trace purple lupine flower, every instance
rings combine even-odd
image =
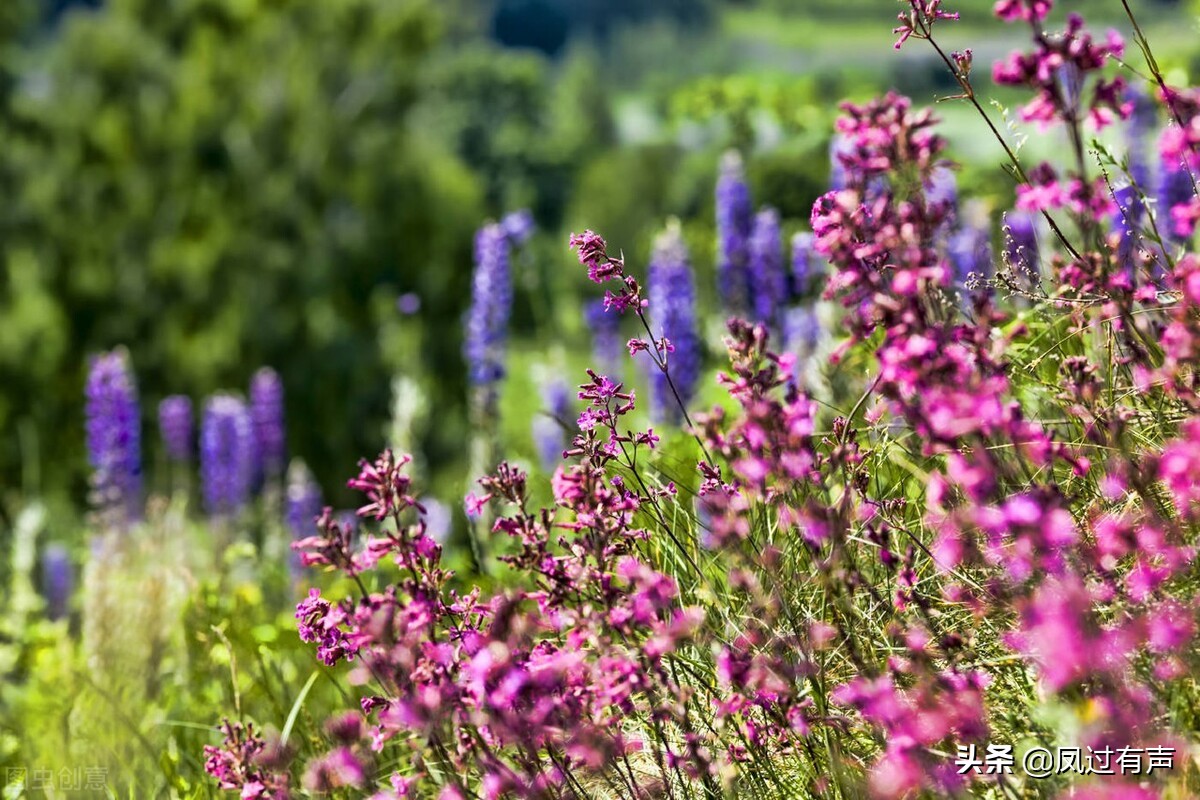
[[[285,461],[286,437],[284,425],[284,393],[282,381],[277,373],[269,367],[262,367],[253,375],[249,389],[250,411],[254,434],[256,479],[278,476],[282,472]]]
[[[500,224],[512,244],[516,246],[524,245],[532,236],[536,228],[534,218],[529,210],[525,209],[508,214],[502,219]]]
[[[85,389],[87,446],[92,475],[93,498],[94,506],[118,526],[140,519],[142,478],[141,463],[141,421],[137,390],[125,350],[115,350],[92,359]]]
[[[1010,267],[1036,281],[1040,274],[1040,266],[1036,218],[1032,213],[1021,211],[1010,211],[1005,214],[1003,220],[1005,239],[1005,250],[1008,263]]]
[[[955,284],[962,287],[967,285],[972,274],[984,277],[990,275],[992,259],[989,230],[982,226],[968,223],[963,225],[951,235],[947,244],[947,252],[952,266]]]
[[[620,315],[608,313],[605,308],[605,302],[602,297],[587,302],[584,311],[584,318],[592,333],[593,355],[602,373],[612,374],[620,363],[625,348],[620,336]]]
[[[1117,254],[1119,264],[1124,272],[1132,278],[1135,272],[1134,255],[1145,209],[1139,187],[1135,185],[1127,185],[1113,190],[1113,195],[1117,208],[1113,215],[1112,222],[1113,230],[1120,236]]]
[[[658,327],[657,335],[667,337],[673,348],[667,360],[670,379],[684,404],[688,403],[693,396],[699,379],[701,366],[701,340],[697,329],[694,282],[686,248],[678,224],[673,224],[656,239],[647,279],[648,296],[654,322]],[[683,413],[663,372],[655,369],[651,377],[652,385],[651,408],[655,419],[679,420]]]
[[[285,513],[285,523],[293,538],[298,540],[317,535],[318,529],[316,520],[323,508],[323,499],[320,487],[303,461],[295,458],[289,466],[287,474]]]
[[[1188,203],[1195,195],[1195,186],[1190,171],[1181,164],[1163,162],[1158,194],[1156,218],[1158,230],[1165,243],[1176,247],[1183,246],[1188,239],[1178,231],[1173,221],[1171,212],[1175,207]]]
[[[1133,110],[1126,124],[1125,133],[1128,155],[1128,165],[1130,177],[1136,186],[1140,187],[1143,195],[1150,196],[1154,193],[1154,178],[1151,154],[1151,138],[1158,125],[1158,107],[1142,84],[1133,84],[1127,90],[1127,98],[1133,105]]]
[[[797,232],[792,239],[791,275],[792,287],[791,296],[793,300],[805,300],[818,289],[815,285],[822,279],[827,271],[827,265],[815,248],[815,235],[810,232]]]
[[[541,414],[536,415],[532,423],[532,433],[541,466],[548,472],[552,471],[561,461],[566,442],[567,424],[572,420],[570,406],[570,390],[565,381],[557,378],[544,383],[542,387],[542,397],[543,409]]]
[[[74,575],[69,551],[62,544],[54,543],[47,546],[42,557],[42,588],[46,601],[47,616],[52,620],[58,620],[66,617],[69,612],[69,606],[74,584]]]
[[[778,322],[778,309],[787,299],[788,288],[787,275],[784,269],[782,252],[783,246],[778,212],[771,208],[765,208],[757,214],[749,241],[750,277],[753,298],[752,307],[754,316],[757,321],[773,326]]]
[[[475,241],[475,267],[472,292],[472,302],[466,318],[466,331],[464,349],[470,383],[478,386],[489,386],[499,381],[505,375],[504,352],[513,296],[510,265],[510,247],[508,235],[500,224],[491,223],[478,230]]]
[[[754,222],[753,209],[749,189],[745,181],[741,157],[731,150],[723,157],[716,189],[716,228],[718,244],[717,268],[718,290],[725,309],[736,315],[746,313],[749,309],[750,288],[749,261],[749,242]]]
[[[235,515],[245,506],[249,498],[254,472],[256,448],[253,425],[249,412],[241,399],[230,395],[220,394],[210,398],[205,405],[200,436],[200,467],[204,505],[209,514],[216,518],[227,518]]]
[[[189,397],[182,395],[171,395],[161,401],[158,408],[158,417],[160,433],[168,459],[175,462],[189,462],[192,456],[193,416],[193,405]]]

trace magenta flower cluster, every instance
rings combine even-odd
[[[448,570],[404,456],[385,451],[348,483],[363,496],[360,532],[325,510],[297,548],[305,564],[341,573],[355,590],[335,595],[314,587],[296,609],[299,634],[325,665],[347,671],[356,705],[326,721],[323,750],[304,759],[238,725],[225,724],[225,744],[208,749],[208,772],[245,797],[285,798],[297,779],[309,793],[347,791],[376,798],[630,798],[868,796],[884,800],[1014,794],[1008,775],[955,764],[952,753],[992,742],[1051,743],[1093,752],[1188,746],[1190,718],[1177,703],[1194,695],[1200,608],[1194,594],[1200,524],[1200,259],[1186,247],[1194,198],[1163,209],[1077,163],[1026,168],[1012,152],[1020,210],[1006,217],[1003,259],[994,260],[986,230],[965,217],[933,113],[894,93],[845,106],[837,125],[835,186],[812,206],[811,235],[795,238],[790,282],[774,217],[754,218],[732,159],[721,179],[720,274],[769,288],[778,304],[751,308],[727,323],[728,364],[715,378],[727,397],[704,414],[690,411],[695,303],[678,227],[659,243],[644,290],[633,269],[591,230],[569,240],[590,280],[605,287],[605,309],[641,326],[627,350],[653,367],[656,405],[673,401],[691,442],[666,454],[657,432],[641,423],[635,389],[590,369],[543,506],[528,474],[504,461],[467,498],[468,511],[493,521],[488,544],[508,573],[475,588]],[[1023,116],[1079,136],[1085,122],[1108,124],[1131,110],[1122,83],[1105,72],[1121,43],[1097,43],[1073,15],[1062,33],[1046,34],[1051,0],[999,0],[997,17],[1030,28],[1034,49],[999,63],[994,76],[1033,94]],[[796,353],[773,348],[772,331],[809,302],[819,259],[830,266],[823,297],[840,305],[842,341],[830,360],[854,365],[850,401],[815,399]],[[1132,775],[1052,777],[1039,792],[1064,798],[1185,796],[1187,776],[1140,770]],[[1159,141],[1160,157],[1194,171],[1200,101],[1184,91],[1163,89],[1156,98],[1174,124]],[[936,0],[909,0],[899,39],[935,41],[934,25],[957,18]],[[945,57],[968,102],[974,99],[966,52]],[[1152,235],[1168,218],[1176,224],[1174,241]],[[964,264],[977,282],[964,300]],[[1098,222],[1120,210],[1115,230]],[[683,451],[697,469],[679,469]]]

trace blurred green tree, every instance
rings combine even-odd
[[[99,11],[67,15],[54,35],[35,39],[6,63],[16,65],[10,89],[0,94],[0,242],[0,431],[0,483],[14,485],[22,459],[40,459],[50,487],[82,488],[82,383],[88,354],[123,342],[130,348],[151,422],[153,403],[169,391],[200,397],[222,386],[242,387],[257,364],[272,364],[284,375],[292,447],[307,458],[327,485],[339,484],[357,453],[375,452],[388,408],[389,372],[396,367],[435,369],[440,379],[438,403],[452,420],[462,395],[458,319],[469,277],[471,233],[482,215],[476,181],[454,156],[410,123],[419,92],[418,70],[442,37],[438,8],[428,0],[111,0]],[[407,354],[408,365],[387,363],[377,340],[379,316],[396,312],[392,297],[407,290],[421,293],[423,318],[433,329],[424,352]],[[15,4],[2,3],[3,31],[18,21]],[[16,427],[37,432],[17,441]]]
[[[448,145],[482,180],[489,213],[495,217],[518,207],[530,206],[544,229],[555,229],[562,223],[563,205],[583,164],[615,143],[616,135],[608,90],[603,82],[597,53],[583,45],[574,49],[555,64],[533,51],[512,51],[476,40],[464,47],[447,48],[437,54],[423,72],[420,103],[414,117],[419,127]]]

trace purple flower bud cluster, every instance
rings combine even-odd
[[[200,468],[204,505],[210,515],[217,518],[228,518],[234,516],[244,508],[250,496],[254,472],[256,444],[251,416],[242,400],[231,395],[219,394],[209,399],[205,405],[200,438]]]
[[[509,239],[504,229],[498,224],[490,224],[478,231],[475,242],[475,266],[472,302],[467,318],[464,351],[471,383],[484,386],[498,382],[504,375],[504,348],[513,297],[511,278]]]
[[[717,264],[718,290],[725,309],[734,315],[746,313],[750,306],[749,244],[754,224],[753,207],[749,188],[745,180],[742,159],[736,152],[730,151],[722,160],[716,190],[716,229],[718,245]]]
[[[171,395],[161,401],[158,408],[158,417],[160,433],[168,460],[183,463],[191,461],[193,450],[193,406],[189,397],[182,395]]]
[[[140,410],[136,386],[125,351],[117,350],[96,357],[92,360],[85,388],[86,435],[89,460],[92,471],[93,501],[95,508],[117,525],[122,526],[140,518],[142,478]]]
[[[478,230],[475,241],[475,266],[472,290],[472,301],[466,317],[464,351],[470,383],[477,386],[489,386],[501,380],[505,373],[504,360],[507,329],[513,301],[511,266],[512,246],[526,243],[533,231],[532,215],[525,211],[512,213],[499,223],[491,223]]]
[[[752,307],[755,320],[773,327],[778,323],[779,307],[787,297],[788,279],[783,262],[783,245],[779,214],[774,208],[765,208],[757,214],[749,241],[750,275],[753,302]]]
[[[253,375],[249,390],[250,415],[254,431],[256,481],[263,478],[276,477],[282,473],[285,460],[286,438],[284,423],[284,393],[282,381],[277,373],[269,367],[263,367]]]
[[[683,413],[678,402],[688,403],[693,396],[699,380],[702,360],[701,342],[697,326],[695,288],[687,251],[678,226],[671,226],[656,239],[647,279],[650,307],[655,310],[655,321],[661,329],[655,333],[669,340],[671,349],[668,359],[669,376],[681,398],[676,400],[666,373],[656,369],[652,376],[652,415],[657,419],[679,419]]]
[[[50,620],[64,619],[69,613],[69,607],[74,585],[73,569],[69,552],[65,546],[56,543],[48,545],[42,555],[42,589],[46,602],[46,613]]]

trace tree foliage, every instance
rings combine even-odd
[[[482,214],[471,174],[409,123],[419,92],[418,67],[440,42],[440,20],[434,3],[414,1],[113,0],[100,11],[67,15],[60,29],[9,56],[13,79],[0,110],[0,236],[4,243],[0,295],[0,474],[11,486],[22,458],[55,464],[55,482],[82,472],[81,433],[62,422],[80,418],[80,388],[88,353],[128,342],[148,407],[172,390],[200,396],[223,386],[242,387],[257,363],[274,364],[287,382],[293,444],[326,476],[346,469],[334,456],[374,446],[388,406],[388,371],[376,334],[379,317],[393,313],[396,293],[418,290],[434,332],[424,353],[408,353],[411,365],[458,360],[457,315],[466,280],[471,230]],[[38,432],[17,444],[17,427]],[[17,11],[5,3],[5,30]]]

